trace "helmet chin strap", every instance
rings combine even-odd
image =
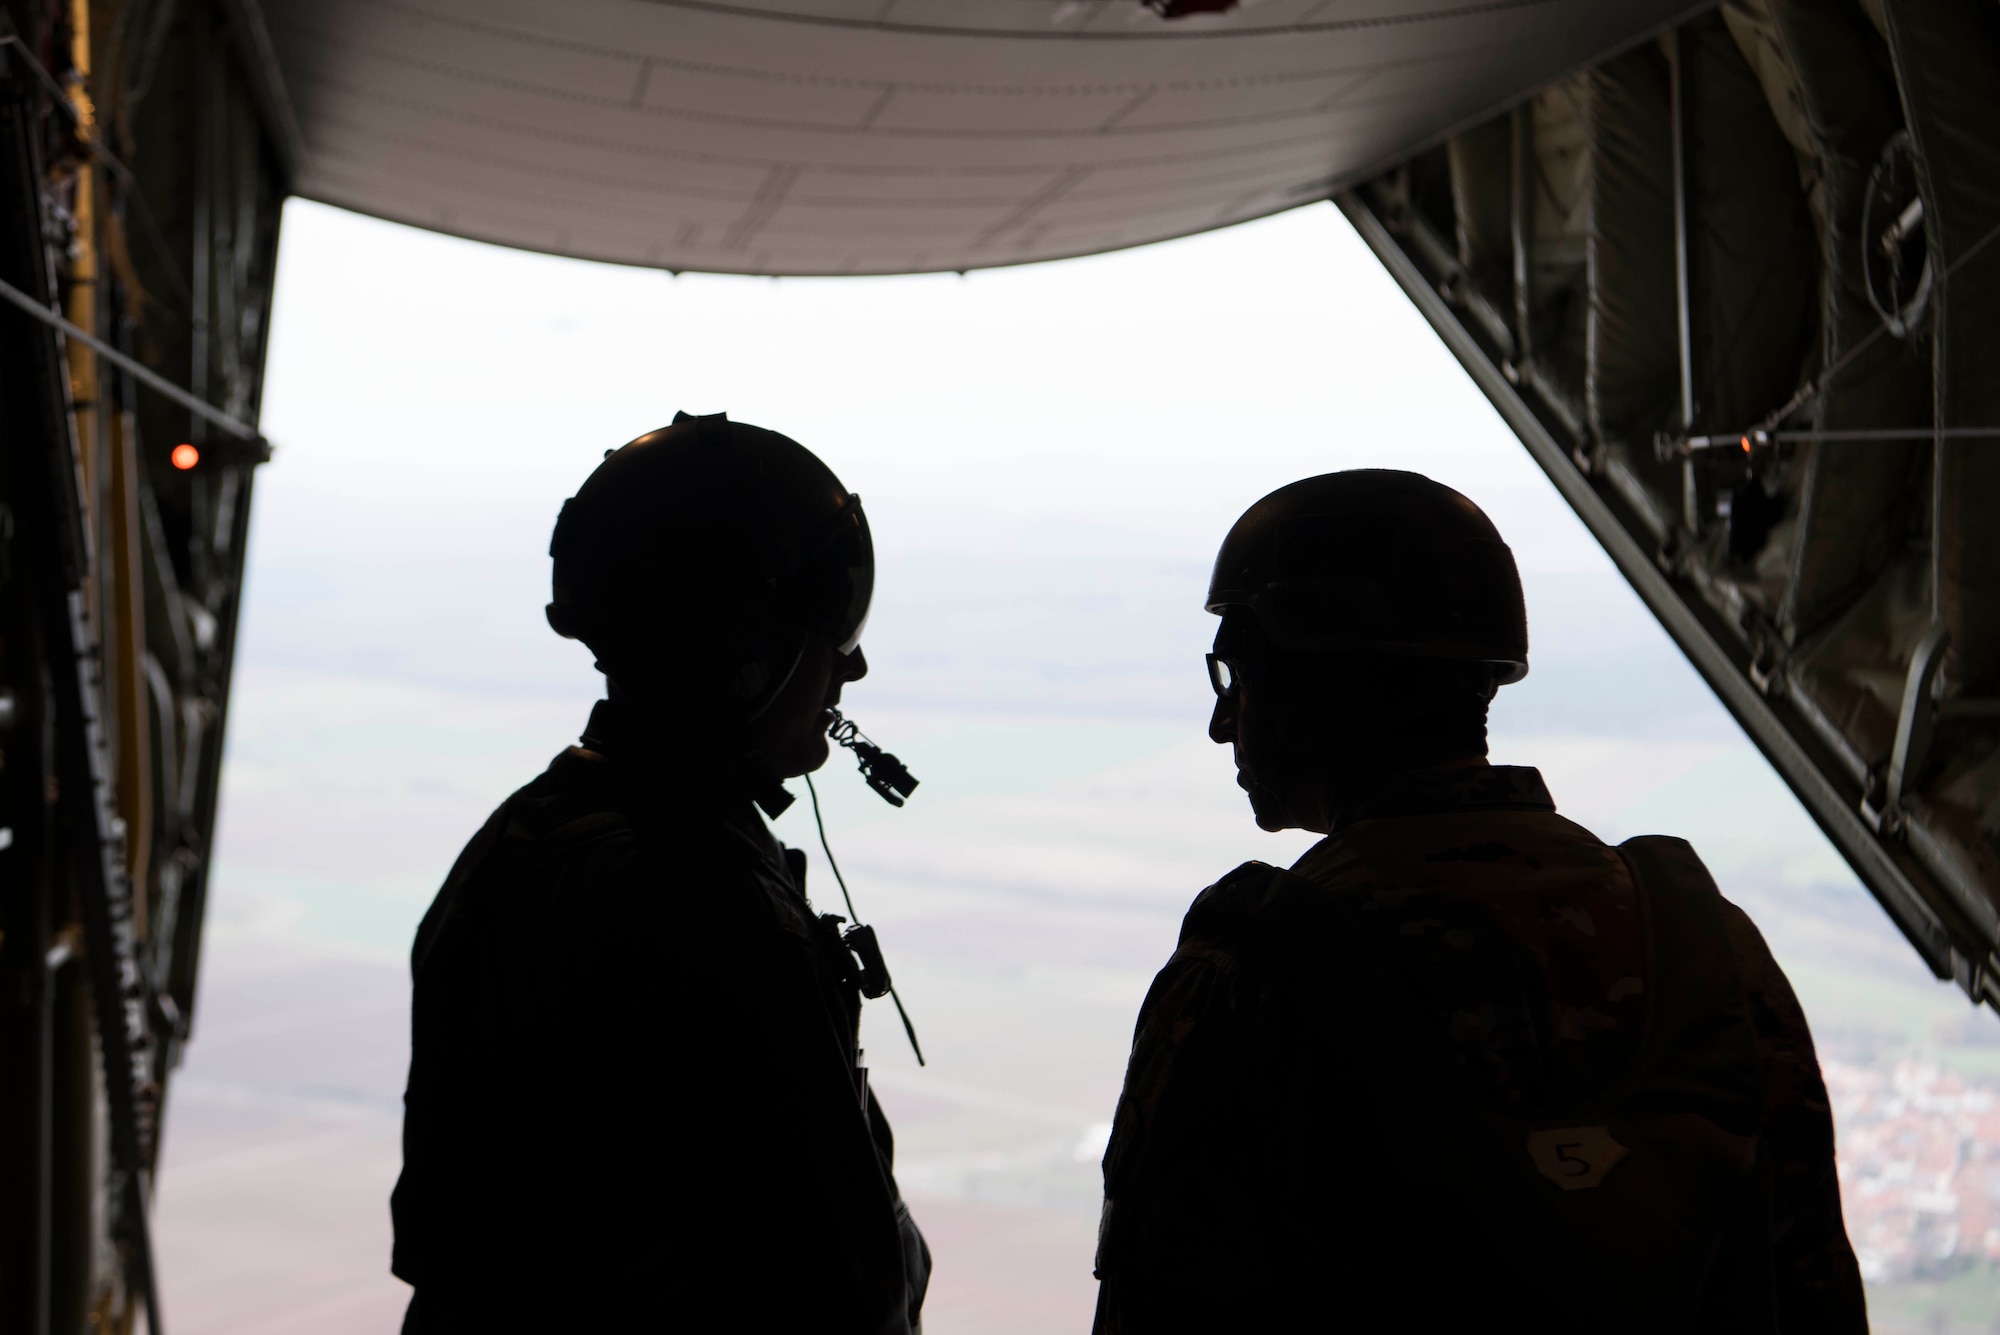
[[[810,637],[809,632],[801,630],[797,632],[796,647],[791,651],[789,661],[782,673],[766,684],[764,688],[753,696],[744,720],[746,724],[753,723],[767,713],[782,695],[801,666]]]
[[[767,818],[775,819],[794,803],[796,797],[784,785],[783,781],[760,751],[746,744],[738,762],[743,784]],[[743,718],[744,733],[769,711],[782,696],[800,668],[810,640],[809,631],[797,631],[796,647],[791,650],[788,662],[783,671],[754,697]]]

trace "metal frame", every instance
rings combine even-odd
[[[86,588],[95,559],[82,513],[81,458],[68,398],[69,378],[61,331],[45,321],[15,347],[0,381],[9,416],[22,433],[12,448],[11,489],[26,503],[14,520],[32,568],[35,604],[54,717],[56,812],[82,910],[84,959],[90,984],[104,1084],[117,1219],[132,1286],[142,1296],[153,1335],[162,1331],[148,1226],[147,1189],[157,1117],[149,988],[138,962],[132,923],[132,886],[126,872],[124,832],[112,779],[116,767],[103,728],[102,656]],[[0,83],[0,151],[15,178],[4,196],[15,206],[0,222],[0,264],[8,275],[52,293],[55,285],[39,215],[41,174],[27,103],[12,80]],[[68,951],[46,955],[51,971],[67,962]]]
[[[1851,768],[1799,712],[1776,677],[1764,688],[1752,676],[1749,652],[1691,587],[1682,588],[1668,553],[1649,551],[1636,535],[1644,530],[1618,492],[1595,481],[1558,440],[1440,293],[1437,285],[1358,191],[1347,191],[1333,200],[1486,396],[1647,606],[1937,976],[1954,979],[1971,997],[2000,1008],[2000,981],[1990,967],[1991,949],[1976,954],[1982,935],[1952,893],[1906,848],[1870,826],[1862,811],[1862,781],[1841,781]]]
[[[256,425],[286,156],[241,29],[254,0],[155,0],[138,8],[143,69],[167,72],[141,120],[97,116],[131,94],[130,66],[92,64],[121,50],[88,21],[94,0],[42,0],[56,39],[0,39],[0,514],[0,1074],[0,1330],[40,1335],[97,1325],[162,1331],[147,1210],[163,1098],[192,1018],[254,468],[270,454]],[[153,244],[134,253],[123,248],[122,219],[138,219]],[[174,441],[202,443],[195,469],[166,462]],[[134,290],[163,299],[127,303]]]

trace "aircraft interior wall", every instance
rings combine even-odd
[[[190,1034],[253,472],[269,451],[255,427],[285,171],[259,104],[239,6],[190,0],[13,0],[0,9],[0,379],[0,1039],[0,1329],[22,1333],[131,1328],[140,1311],[159,1332],[146,1208],[170,1076]]]
[[[2000,283],[2000,154],[1989,128],[2000,121],[2000,14],[1977,4],[1816,5],[1784,0],[1734,0],[1543,91],[1343,197],[1341,203],[1940,978],[1954,978],[1974,1000],[2000,1001],[2000,657],[2000,586],[1973,517],[2000,506],[2000,391],[1989,373],[2000,339],[1991,317]]]

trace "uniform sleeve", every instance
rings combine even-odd
[[[1106,1195],[1097,1266],[1100,1288],[1096,1335],[1148,1335],[1166,1331],[1270,1328],[1257,1314],[1270,1293],[1274,1252],[1261,1232],[1271,1213],[1261,1199],[1266,1176],[1256,1161],[1270,1115],[1256,1018],[1241,1002],[1238,967],[1229,954],[1186,941],[1156,980],[1142,1008],[1105,1163]]]
[[[1731,905],[1730,926],[1744,978],[1748,1010],[1767,1076],[1767,1100],[1762,1148],[1770,1189],[1771,1262],[1777,1324],[1780,1331],[1864,1335],[1868,1328],[1864,1288],[1844,1224],[1836,1168],[1834,1133],[1831,1109],[1806,1019],[1787,979],[1751,920]]]

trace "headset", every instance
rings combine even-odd
[[[860,964],[856,981],[862,995],[870,1000],[890,996],[920,1067],[927,1065],[911,1021],[893,985],[873,927],[862,923],[829,844],[812,776],[805,774],[819,840],[849,912],[848,920],[832,914],[822,915],[822,920]],[[920,783],[894,755],[879,748],[835,707],[827,734],[834,743],[853,752],[866,784],[892,806],[900,808]],[[853,923],[841,932],[842,922]]]
[[[868,786],[892,806],[901,808],[919,783],[894,755],[881,749],[835,708],[830,711],[834,719],[827,729],[827,736],[836,744],[854,752],[858,766]]]

